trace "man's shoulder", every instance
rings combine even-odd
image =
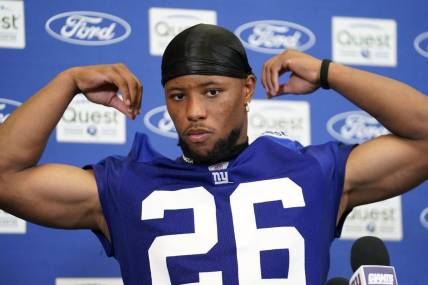
[[[303,146],[297,141],[290,138],[286,132],[280,131],[267,131],[263,133],[251,144],[257,147],[263,147],[276,146],[280,147],[285,148],[292,151],[299,151],[303,149]]]

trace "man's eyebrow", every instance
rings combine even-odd
[[[199,84],[196,84],[195,87],[198,88],[204,87],[212,85],[219,85],[224,84],[224,82],[216,80],[208,80],[210,81],[206,81]],[[181,91],[186,89],[186,87],[176,86],[171,86],[166,89],[166,91],[170,92],[173,91]]]
[[[211,85],[218,85],[223,84],[223,82],[214,80],[209,80],[211,81],[204,82],[200,84],[198,84],[198,87],[203,87]]]

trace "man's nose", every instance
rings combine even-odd
[[[197,95],[192,95],[194,96],[189,96],[189,99],[186,106],[187,109],[186,112],[188,120],[193,121],[201,120],[206,118],[206,109],[203,100],[204,99]]]

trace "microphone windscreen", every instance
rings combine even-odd
[[[351,251],[351,266],[354,273],[361,265],[377,265],[390,266],[390,260],[388,252],[383,241],[376,237],[370,236],[366,236],[356,240],[353,245]]]
[[[333,278],[329,280],[324,284],[326,285],[349,285],[349,280],[345,278],[340,277],[336,277],[334,278]]]

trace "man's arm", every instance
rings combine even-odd
[[[61,73],[47,85],[15,111],[0,127],[0,208],[30,221],[47,226],[65,228],[87,228],[103,231],[108,237],[108,232],[99,202],[97,188],[92,171],[86,171],[76,167],[56,164],[36,165],[43,152],[50,134],[75,94],[82,92],[93,102],[113,107],[133,118],[137,115],[141,102],[141,84],[129,70],[123,65],[105,65],[73,68]],[[118,90],[123,95],[123,101],[115,95]]]
[[[352,151],[347,161],[344,190],[341,205],[342,210],[392,197],[403,193],[413,188],[428,178],[428,97],[409,86],[398,81],[363,71],[336,64],[331,64],[329,74],[329,81],[333,89],[337,91],[358,106],[369,113],[387,128],[393,135],[379,137],[358,146]]]
[[[404,193],[422,182],[428,178],[428,98],[421,93],[406,84],[381,76],[333,63],[329,69],[328,80],[331,87],[359,107],[369,113],[394,134],[383,136],[357,146],[351,153],[347,161],[344,187],[339,216],[346,210],[356,206],[385,199]],[[321,60],[294,50],[288,50],[268,61],[264,66],[262,80],[269,96],[275,96],[283,94],[308,94],[319,88]],[[291,78],[284,84],[279,84],[278,77],[285,72],[291,72]]]

